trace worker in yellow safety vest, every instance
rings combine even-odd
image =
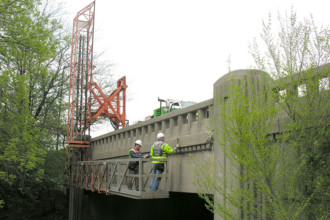
[[[149,154],[147,154],[143,156],[141,152],[140,153],[140,149],[142,146],[142,142],[141,140],[137,140],[135,143],[135,147],[129,150],[128,154],[130,159],[135,158],[145,158],[149,157]],[[139,162],[137,161],[133,161],[129,162],[129,174],[139,174]],[[139,182],[137,177],[135,177],[129,176],[127,185],[128,189],[132,190],[133,183],[135,180],[135,188],[138,192],[139,188]]]
[[[166,159],[168,154],[176,153],[177,147],[174,147],[174,149],[164,142],[165,138],[164,134],[160,132],[160,133],[157,134],[157,141],[152,145],[150,153],[150,156],[152,156],[152,159]],[[162,174],[164,170],[165,165],[165,161],[153,161],[152,164],[152,174]],[[150,192],[154,192],[158,190],[159,184],[161,180],[161,177],[153,177],[151,181],[150,188]]]

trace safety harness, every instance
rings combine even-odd
[[[155,146],[154,149],[154,156],[162,156],[164,151],[165,143],[160,141],[159,142],[155,142],[154,145]]]

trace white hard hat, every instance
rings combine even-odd
[[[164,134],[160,132],[160,133],[157,134],[157,139],[159,139],[165,137],[165,135]]]
[[[142,141],[140,140],[136,140],[135,144],[137,144],[141,146],[142,146]]]

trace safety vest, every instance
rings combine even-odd
[[[132,158],[130,152],[133,151],[138,155],[136,156],[141,156],[142,155],[141,152],[137,149],[136,148],[132,148],[132,150],[131,148],[128,152],[130,160]]]
[[[154,143],[153,148],[153,153],[152,158],[157,159],[166,159],[167,157],[167,153],[166,155],[165,149],[166,143],[165,143],[161,141],[158,141]],[[153,163],[164,163],[166,162],[160,161],[153,161]]]

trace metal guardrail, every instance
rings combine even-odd
[[[94,161],[82,161],[72,164],[70,168],[70,185],[72,186],[81,188],[87,190],[96,191],[99,193],[104,193],[107,195],[118,195],[131,198],[138,199],[165,198],[169,198],[169,194],[167,190],[168,172],[168,160],[157,160],[166,162],[163,174],[151,174],[152,162],[156,159],[147,159],[137,158],[135,159],[118,159]],[[157,192],[149,192],[149,185],[152,177],[162,177],[161,183]],[[139,162],[139,166],[138,173],[134,174],[129,173],[129,163],[134,161]],[[133,186],[134,186],[135,181],[138,181],[139,189],[129,189],[128,186],[130,180]]]

